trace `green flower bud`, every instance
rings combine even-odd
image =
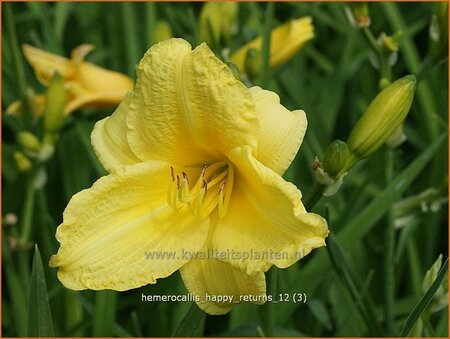
[[[33,134],[29,132],[25,131],[18,133],[17,137],[17,141],[25,150],[33,152],[37,152],[41,149],[41,145],[37,137]]]
[[[235,64],[231,62],[227,62],[226,64],[230,69],[235,79],[239,80],[239,81],[241,80],[240,75],[240,74],[239,70]]]
[[[53,143],[53,139],[55,134],[59,132],[64,116],[64,110],[66,103],[67,99],[66,94],[64,87],[64,80],[59,74],[55,73],[48,87],[46,95],[46,107],[44,115],[44,133],[45,131],[44,143]]]
[[[409,75],[397,80],[380,92],[370,104],[366,111],[356,124],[353,129],[347,141],[348,148],[357,158],[365,158],[377,150],[401,125],[409,112],[414,96],[416,85],[416,80],[413,75]]]
[[[352,3],[352,11],[357,25],[362,28],[370,26],[371,22],[371,20],[369,14],[369,7],[367,2],[358,2],[356,3]]]
[[[173,36],[172,30],[170,26],[166,21],[162,20],[158,20],[155,25],[154,30],[154,43],[156,43],[172,38]]]
[[[431,302],[430,306],[431,313],[437,312],[448,305],[448,274],[446,278],[436,292]],[[424,293],[430,288],[437,276],[442,266],[442,254],[440,254],[438,258],[426,273],[422,283],[422,290]]]
[[[253,79],[257,78],[260,72],[262,65],[262,57],[261,52],[253,48],[250,48],[247,52],[244,64],[244,68],[247,75],[252,79]]]
[[[393,36],[389,36],[384,33],[381,34],[379,39],[383,48],[384,48],[389,52],[391,53],[398,52],[399,48],[399,42],[402,36],[402,32],[400,32]]]
[[[335,140],[328,146],[325,152],[324,156],[323,165],[325,172],[329,174],[332,177],[337,177],[340,173],[342,169],[344,169],[346,163],[350,155],[348,148],[346,143],[340,140]]]
[[[13,158],[19,171],[21,172],[25,172],[29,171],[32,167],[32,164],[29,158],[24,154],[21,152],[17,151],[13,153]]]

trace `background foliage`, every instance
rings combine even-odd
[[[289,269],[278,271],[277,293],[306,293],[308,299],[305,304],[288,302],[269,306],[239,305],[230,314],[218,317],[208,316],[197,333],[207,336],[255,336],[262,333],[269,323],[274,324],[274,334],[280,336],[394,336],[399,334],[408,316],[423,295],[422,283],[425,273],[439,255],[448,253],[447,202],[435,210],[424,208],[431,201],[421,200],[409,210],[403,227],[396,230],[392,255],[387,256],[386,227],[395,215],[394,202],[420,193],[429,188],[438,189],[438,197],[447,197],[447,142],[435,143],[447,130],[447,62],[429,70],[419,86],[414,104],[404,127],[408,140],[393,152],[393,174],[385,174],[390,152],[383,148],[352,170],[338,194],[321,200],[314,208],[315,212],[328,215],[332,236],[327,247],[318,250]],[[97,160],[90,145],[90,133],[95,122],[113,112],[114,107],[100,110],[86,109],[75,113],[66,119],[53,157],[45,166],[47,181],[44,187],[36,191],[32,212],[32,230],[29,244],[18,244],[23,213],[31,201],[27,196],[30,174],[19,172],[11,154],[18,148],[16,134],[24,129],[40,134],[41,122],[31,124],[18,117],[2,115],[2,216],[12,212],[19,218],[16,224],[2,226],[2,336],[23,336],[53,333],[58,336],[169,336],[175,331],[189,307],[189,303],[150,303],[141,301],[142,295],[187,293],[178,273],[153,285],[121,293],[110,291],[69,291],[56,279],[56,270],[48,267],[48,259],[59,247],[54,237],[56,226],[62,221],[62,212],[73,194],[89,186],[105,172]],[[293,18],[308,15],[313,16],[316,38],[288,63],[269,73],[268,87],[279,94],[284,105],[291,109],[302,108],[307,112],[309,126],[302,148],[285,177],[296,184],[307,198],[315,183],[311,164],[316,155],[322,156],[327,145],[336,138],[345,140],[355,122],[378,92],[379,74],[370,61],[371,51],[359,30],[349,23],[344,3],[276,3],[271,26]],[[2,35],[2,110],[20,97],[22,83],[38,92],[44,91],[21,54],[15,55],[14,48],[25,42],[66,57],[72,49],[81,43],[93,43],[97,49],[87,58],[91,62],[135,77],[135,66],[143,54],[152,45],[155,20],[163,19],[170,23],[175,36],[182,37],[194,45],[198,44],[198,21],[202,3],[2,3],[3,20]],[[403,32],[397,63],[392,67],[394,79],[418,72],[429,48],[429,25],[436,5],[432,3],[374,3],[369,6],[374,34]],[[239,8],[238,33],[227,47],[234,50],[261,32],[266,3],[240,3]],[[421,334],[448,337],[448,312],[446,308],[432,314]],[[38,245],[43,265],[35,253],[33,243]]]

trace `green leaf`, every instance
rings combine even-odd
[[[62,182],[62,189],[65,195],[67,201],[76,193],[85,188],[88,188],[92,183],[92,170],[91,162],[85,148],[83,146],[83,142],[76,130],[76,128],[67,129],[61,136],[56,148],[56,154],[59,165],[58,169]]]
[[[184,317],[179,325],[172,335],[172,337],[191,337],[197,335],[199,331],[204,323],[205,317],[206,314],[193,302],[187,313]]]
[[[111,337],[114,332],[115,320],[116,306],[117,292],[107,290],[109,291],[96,291],[96,297],[94,318],[93,335],[95,337],[102,336],[107,337]]]
[[[89,157],[90,161],[96,172],[99,177],[107,175],[108,173],[103,167],[99,161],[95,153],[90,141],[90,136],[92,132],[93,128],[88,122],[80,119],[75,123],[75,130],[78,135],[82,146],[83,146],[86,153]]]
[[[340,241],[342,247],[351,249],[353,244],[358,242],[373,229],[377,222],[386,212],[391,206],[419,175],[432,158],[435,153],[446,139],[446,133],[442,135],[416,158],[403,172],[399,174],[385,190],[380,194],[365,208],[353,218],[349,222],[342,231],[336,236]],[[331,267],[331,263],[324,250],[319,250],[314,258],[310,260],[308,265],[301,270],[295,279],[294,278],[287,290],[292,292],[297,291],[300,286],[306,293],[312,292],[317,285],[322,281],[320,277],[325,277]],[[278,320],[288,319],[297,306],[293,303],[280,304],[276,316]]]
[[[331,331],[333,327],[331,321],[330,316],[323,301],[318,299],[313,299],[308,302],[307,305],[315,318],[329,331]]]
[[[43,265],[37,245],[35,247],[31,277],[29,295],[29,305],[27,326],[28,330],[28,336],[33,337],[54,337],[53,323],[50,308],[46,284]]]
[[[429,162],[435,153],[446,138],[446,133],[439,137],[436,141],[423,151],[421,155],[399,175],[392,182],[385,190],[372,201],[369,205],[350,221],[343,231],[338,235],[344,245],[351,245],[351,243],[360,239],[370,231],[375,224],[386,212],[391,206],[411,184]]]
[[[12,319],[12,325],[15,331],[16,336],[22,337],[27,335],[26,327],[27,313],[27,297],[24,281],[20,279],[18,272],[16,272],[17,266],[11,260],[7,258],[6,250],[5,249],[8,245],[4,243],[2,244],[3,250],[3,257],[4,263],[3,267],[5,271],[4,276],[6,281],[7,293],[11,303]],[[4,325],[8,327],[8,322],[6,318],[2,319]],[[4,309],[3,312],[7,312]]]
[[[370,330],[370,335],[382,335],[374,310],[373,303],[368,297],[365,301],[360,291],[364,290],[361,286],[360,279],[351,267],[353,267],[352,263],[348,261],[343,249],[332,233],[328,237],[327,243],[328,252],[334,268],[338,276],[351,295],[353,300],[358,307],[362,317],[366,323],[366,327]]]
[[[428,306],[432,300],[435,294],[441,285],[445,277],[448,270],[448,258],[447,258],[436,278],[433,283],[415,307],[408,317],[404,325],[400,334],[400,337],[404,337],[408,336],[411,331],[416,323]]]

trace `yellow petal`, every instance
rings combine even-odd
[[[307,254],[313,249],[326,245],[324,240],[328,233],[327,224],[323,218],[315,214],[306,212],[300,200],[302,194],[294,185],[285,181],[277,174],[252,157],[251,150],[247,147],[235,149],[230,155],[230,159],[236,166],[236,179],[227,213],[223,218],[219,218],[212,239],[212,247],[220,251],[232,250],[250,258],[246,260],[240,260],[226,257],[224,261],[228,262],[252,275],[269,269],[272,264],[282,268],[288,267]]]
[[[79,63],[83,62],[87,55],[95,49],[95,46],[92,44],[82,44],[72,50],[71,54],[71,58],[75,63]]]
[[[260,272],[252,276],[248,275],[229,264],[213,259],[199,260],[201,259],[193,259],[183,266],[180,270],[185,286],[190,293],[199,297],[200,301],[196,304],[208,314],[215,315],[225,314],[231,310],[233,306],[241,302],[253,302],[257,304],[263,304],[265,300],[266,287],[264,273]],[[221,296],[222,300],[214,299]]]
[[[84,44],[79,46],[72,51],[72,59],[68,59],[60,56],[55,55],[26,44],[22,46],[25,57],[32,66],[38,79],[42,84],[47,85],[55,72],[59,73],[65,80],[70,99],[65,111],[66,115],[80,108],[87,107],[95,107],[119,104],[127,93],[133,88],[133,81],[127,76],[117,72],[104,69],[93,64],[83,61],[85,57],[94,47],[93,45]]]
[[[292,20],[272,30],[271,35],[270,58],[270,63],[271,67],[276,67],[284,63],[295,55],[305,43],[313,38],[314,36],[312,21],[310,17],[304,17],[294,20]],[[245,70],[244,65],[247,52],[250,48],[253,48],[260,51],[262,48],[262,37],[258,37],[245,45],[235,52],[230,59],[243,73]]]
[[[127,76],[118,72],[113,71],[102,68],[90,63],[84,62],[78,66],[77,71],[78,80],[85,90],[89,92],[101,94],[102,101],[106,104],[118,104],[129,91],[133,89],[133,81]]]
[[[50,266],[59,267],[58,278],[67,288],[78,290],[87,288],[97,290],[104,289],[125,290],[153,283],[159,278],[167,277],[187,262],[180,251],[199,251],[206,240],[209,219],[201,221],[193,217],[187,209],[181,210],[176,213],[167,205],[166,196],[169,179],[169,168],[165,163],[147,162],[131,166],[98,180],[90,189],[84,190],[74,196],[65,210],[62,224],[58,227],[56,236],[61,245],[58,253],[51,258]]]
[[[295,157],[302,142],[306,131],[307,123],[305,112],[301,110],[290,111],[280,104],[280,100],[277,94],[273,92],[264,90],[259,87],[253,87],[249,89],[255,99],[256,107],[256,111],[260,120],[261,129],[258,144],[258,148],[257,159],[266,166],[281,175],[285,172]]]
[[[102,164],[107,171],[112,172],[116,169],[127,165],[131,165],[140,162],[140,161],[134,154],[128,145],[126,119],[127,113],[130,109],[129,105],[132,99],[132,93],[129,93],[117,109],[111,116],[97,122],[91,135],[91,140],[95,153]]]
[[[128,136],[130,146],[138,157],[143,160],[154,159],[163,159],[183,165],[207,162],[213,162],[229,152],[234,146],[249,145],[255,149],[258,128],[253,99],[248,89],[234,78],[229,68],[218,59],[214,55],[204,43],[192,51],[188,43],[181,39],[171,39],[159,43],[151,48],[140,62],[137,73],[138,79],[132,104],[137,114],[127,114],[127,124],[130,129]]]
[[[55,72],[58,72],[63,78],[67,79],[73,77],[75,74],[75,68],[73,63],[69,59],[59,56],[53,54],[34,47],[27,44],[23,44],[22,47],[23,52],[27,60],[33,68],[35,72],[37,78],[42,84],[47,85],[53,76]]]

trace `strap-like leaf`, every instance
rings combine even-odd
[[[447,258],[433,283],[415,307],[408,317],[404,325],[400,334],[400,337],[404,337],[408,336],[410,332],[422,314],[429,305],[438,289],[441,285],[445,277],[448,270],[448,258]]]
[[[36,244],[32,269],[30,285],[29,296],[28,327],[28,336],[33,337],[53,337],[54,335],[53,323],[50,308],[46,284],[44,271],[40,254]]]

